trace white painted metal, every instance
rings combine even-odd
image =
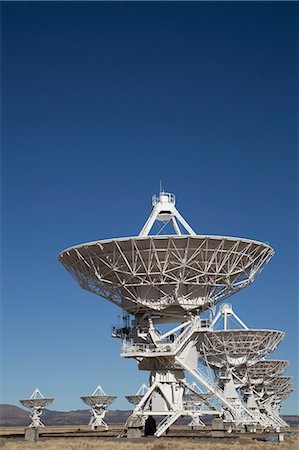
[[[248,362],[247,366],[243,366],[236,368],[236,374],[243,382],[243,386],[255,386],[263,384],[265,380],[281,375],[288,366],[288,361],[282,360],[263,360],[252,363]]]
[[[214,319],[212,322],[211,327],[214,329],[216,325],[219,321],[222,316],[224,323],[224,330],[228,330],[229,328],[229,320],[232,316],[244,329],[248,329],[248,328],[242,320],[236,314],[233,310],[231,304],[229,304],[225,303],[220,306],[219,310]]]
[[[89,422],[89,426],[94,430],[99,426],[104,427],[105,430],[108,430],[108,426],[104,419],[106,412],[106,408],[117,398],[116,396],[106,395],[101,386],[98,385],[92,395],[88,396],[82,396],[81,398],[83,402],[91,407],[91,417]]]
[[[181,215],[175,207],[175,195],[161,191],[159,197],[153,196],[152,201],[153,208],[151,213],[144,226],[140,232],[138,236],[148,236],[156,220],[166,223],[172,221],[173,226],[175,231],[178,236],[182,234],[178,225],[177,220],[184,227],[191,236],[195,236],[196,234],[189,224],[187,222]]]
[[[202,389],[194,381],[190,384],[185,383],[187,388],[183,398],[183,403],[184,409],[192,411],[191,420],[189,424],[187,424],[191,427],[198,426],[205,426],[205,423],[201,419],[201,417],[206,416],[217,416],[221,415],[221,411],[218,410],[212,401],[213,394],[211,393],[202,392]]]
[[[149,388],[146,384],[142,384],[141,386],[136,393],[136,394],[126,396],[126,398],[128,401],[136,406],[147,392]]]
[[[140,370],[150,371],[150,385],[144,395],[128,396],[135,405],[134,414],[143,418],[150,416],[164,416],[164,420],[158,425],[156,436],[161,436],[181,415],[189,415],[194,422],[201,423],[199,418],[203,410],[222,415],[234,425],[247,425],[254,429],[257,425],[264,428],[282,423],[278,419],[268,416],[262,412],[252,391],[247,395],[240,395],[238,389],[246,385],[249,373],[246,368],[274,350],[284,336],[283,332],[272,330],[250,330],[228,304],[222,306],[212,322],[200,316],[209,308],[213,309],[217,303],[250,284],[274,254],[273,249],[268,245],[248,239],[217,236],[198,236],[176,209],[174,195],[161,191],[158,197],[153,197],[153,208],[139,236],[98,241],[79,245],[68,249],[60,254],[59,259],[82,287],[107,299],[135,317],[131,325],[114,331],[113,336],[123,338],[122,356],[136,359]],[[186,402],[188,387],[185,377],[186,371],[212,396],[208,401],[191,405]],[[149,235],[156,221],[164,223],[157,236]],[[159,235],[168,223],[173,225],[174,235]],[[174,323],[170,330],[162,332],[158,329],[158,323]],[[198,366],[198,360],[203,360],[211,373],[207,376]],[[230,324],[232,318],[241,329],[233,330]],[[215,330],[218,325],[223,318],[224,330]]]
[[[40,417],[42,413],[42,411],[45,407],[50,405],[54,400],[54,398],[45,398],[38,389],[35,389],[31,396],[30,395],[29,399],[20,400],[20,403],[24,406],[31,410],[31,413],[29,417],[30,417],[32,421],[29,427],[33,427],[34,428],[39,427],[43,427],[45,426],[41,421]]]
[[[128,357],[138,358],[140,368],[145,369],[152,370],[151,388],[134,410],[134,414],[141,414],[163,415],[167,416],[172,415],[176,418],[180,415],[195,415],[195,409],[192,413],[184,408],[183,401],[186,383],[183,370],[188,372],[203,386],[218,399],[221,403],[231,414],[231,418],[236,424],[243,423],[251,423],[257,420],[254,415],[246,406],[237,395],[229,396],[227,392],[222,391],[217,385],[197,368],[197,361],[200,355],[198,342],[201,342],[201,337],[207,333],[207,324],[195,316],[186,326],[180,335],[173,333],[174,336],[172,342],[156,342],[152,339],[153,344],[137,344],[133,342],[126,342],[122,348],[122,352],[123,356]],[[160,436],[165,428],[172,420],[170,419],[157,428],[156,436]],[[151,403],[151,413],[148,412],[148,404]]]
[[[253,388],[255,385],[263,383],[268,379],[273,379],[278,373],[286,368],[288,362],[282,361],[269,361],[261,360],[266,354],[273,351],[284,335],[283,333],[271,330],[250,330],[233,311],[230,305],[223,304],[211,325],[217,326],[223,316],[224,331],[214,331],[205,335],[205,342],[202,342],[202,354],[207,365],[213,367],[220,385],[223,386],[226,397],[235,397],[236,388],[242,388],[243,398],[249,410],[251,410],[259,423],[263,423],[264,426],[275,428],[287,425],[276,413],[273,408],[267,407],[266,409],[260,406],[259,398]],[[242,330],[236,329],[231,329],[232,323],[231,318],[235,318],[235,324],[244,328]],[[268,367],[268,371],[264,370]]]
[[[273,330],[265,330],[243,329],[241,330],[224,330],[208,331],[201,335],[201,342],[200,342],[202,358],[211,366],[220,368],[225,367],[236,367],[246,365],[249,361],[254,362],[259,360],[268,354],[273,352],[284,337],[284,332]]]
[[[102,296],[132,314],[150,313],[170,318],[175,316],[180,322],[188,311],[195,313],[206,309],[250,284],[274,253],[268,245],[242,239],[211,236],[149,236],[147,237],[135,237],[96,242],[77,246],[62,252],[59,258],[83,288]]]

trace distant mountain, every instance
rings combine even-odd
[[[28,413],[24,410],[16,406],[4,404],[0,406],[0,424],[1,426],[6,425],[27,425],[31,422],[29,422]]]
[[[81,425],[88,424],[90,416],[89,410],[79,410],[64,412],[44,409],[42,417],[42,421],[47,425]],[[0,407],[0,426],[27,426],[30,422],[29,416],[30,412],[28,411],[13,405],[2,404]],[[108,424],[124,424],[127,419],[132,412],[132,410],[108,410],[105,419]],[[283,416],[287,423],[289,423],[292,428],[299,428],[299,416],[291,415]],[[182,418],[179,423],[187,423],[186,418]],[[207,424],[211,421],[207,420]]]
[[[64,412],[50,410],[44,409],[42,416],[42,421],[48,425],[81,425],[88,424],[90,416],[89,410],[80,410]],[[0,426],[26,426],[30,424],[30,419],[29,417],[30,411],[12,405],[2,404],[0,407]],[[125,423],[125,422],[132,411],[130,410],[125,411],[115,410],[107,411],[105,420],[109,423]]]
[[[282,416],[286,422],[291,426],[289,427],[295,428],[299,428],[299,416],[297,415],[285,415],[283,416]]]

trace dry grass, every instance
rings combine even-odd
[[[196,440],[162,438],[158,439],[142,440],[135,442],[120,439],[118,440],[103,439],[97,438],[93,439],[89,438],[49,439],[36,442],[26,442],[23,440],[14,441],[10,440],[0,440],[0,448],[6,450],[95,450],[93,449],[102,450],[265,450],[278,449],[294,450],[299,448],[299,441],[298,436],[288,437],[286,441],[282,444],[273,443],[255,442],[241,443],[237,441],[233,442]]]

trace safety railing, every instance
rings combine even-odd
[[[158,347],[152,346],[154,345],[144,344],[133,344],[126,343],[121,346],[121,354],[124,355],[128,355],[143,354],[147,356],[153,356],[168,353],[168,354],[173,352],[172,345],[173,344],[167,344],[161,345]]]
[[[210,320],[205,320],[195,319],[191,324],[187,325],[185,329],[179,335],[175,337],[174,341],[171,341],[168,337],[166,341],[157,346],[150,344],[137,344],[132,341],[123,341],[123,344],[121,348],[121,354],[126,355],[145,354],[149,356],[153,356],[156,354],[168,354],[176,352],[180,347],[182,345],[189,340],[189,339],[194,332],[206,330],[210,328]]]
[[[200,331],[206,331],[211,328],[210,327],[211,323],[209,320],[196,319],[195,321],[185,328],[183,332],[175,339],[173,344],[174,350],[177,350],[182,344],[182,343],[186,342],[191,335],[195,332]]]

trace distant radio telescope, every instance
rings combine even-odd
[[[106,408],[117,398],[116,396],[106,395],[100,385],[98,385],[95,390],[91,395],[87,396],[82,396],[81,398],[84,403],[91,407],[91,416],[90,420],[89,425],[93,430],[99,426],[104,427],[105,430],[108,430],[108,426],[104,419],[106,412]]]
[[[41,422],[40,417],[42,413],[42,411],[45,407],[50,405],[54,400],[54,398],[45,398],[38,389],[35,389],[31,396],[28,399],[20,400],[20,403],[27,408],[31,410],[31,413],[29,417],[30,417],[32,421],[29,427],[33,427],[35,428],[40,427],[44,427],[44,424]]]

